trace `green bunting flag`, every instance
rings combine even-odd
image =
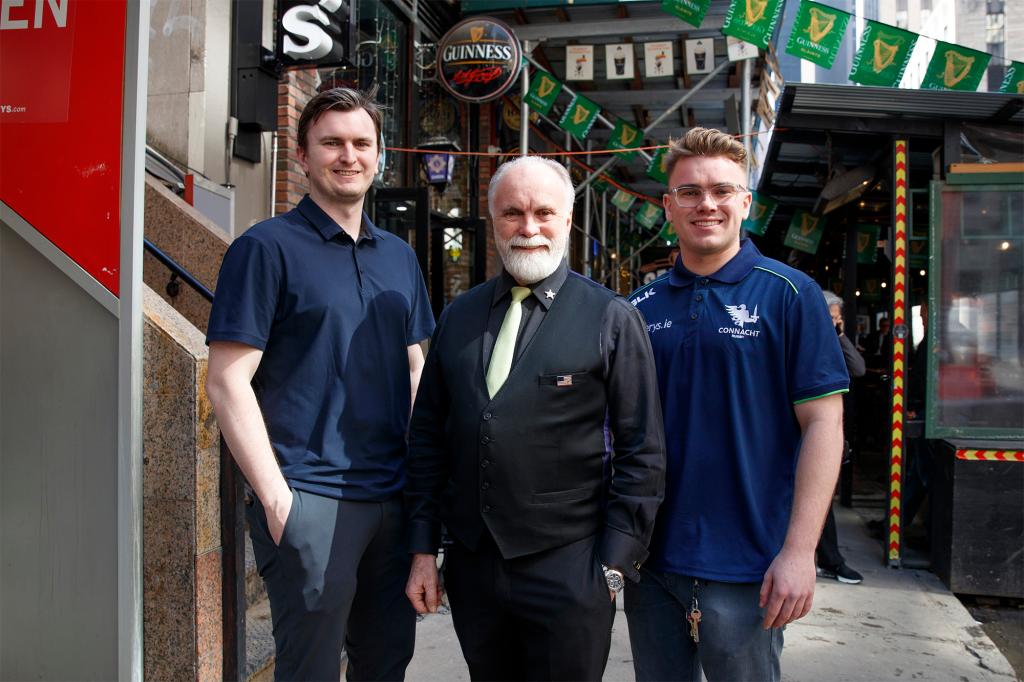
[[[662,0],[661,6],[662,10],[677,17],[690,24],[699,28],[710,5],[711,0]]]
[[[663,226],[659,235],[659,239],[663,241],[668,245],[675,245],[678,241],[678,237],[672,224],[670,221],[666,221]]]
[[[596,192],[600,192],[602,193],[610,189],[610,185],[605,179],[606,176],[603,175],[596,178],[591,184],[595,191]]]
[[[920,87],[924,89],[976,91],[986,70],[990,57],[987,53],[936,40],[937,45]]]
[[[586,138],[600,110],[600,106],[577,93],[572,100],[559,121],[559,126],[564,130],[574,135],[577,139],[582,140]]]
[[[851,14],[808,0],[802,0],[786,48],[786,52],[800,58],[814,63],[831,70]]]
[[[826,221],[826,217],[814,215],[800,208],[793,216],[784,242],[785,246],[811,254],[815,254],[821,239]]]
[[[657,150],[648,164],[646,171],[647,176],[663,184],[668,185],[668,176],[666,163],[667,159],[667,149],[663,148]]]
[[[608,143],[607,149],[634,148],[640,146],[643,138],[639,129],[627,123],[620,118],[616,122]],[[636,152],[617,152],[617,155],[624,160],[629,161],[636,155]]]
[[[880,230],[880,226],[876,224],[858,224],[857,229],[857,264],[874,264],[877,259],[877,244]]]
[[[721,32],[743,41],[753,44],[762,50],[766,48],[783,5],[783,0],[732,0]]]
[[[1000,88],[1000,92],[1016,94],[1024,94],[1024,63],[1020,62],[1014,61],[1007,69],[1004,79]]]
[[[620,189],[612,197],[611,202],[620,212],[627,212],[636,200],[636,196],[630,193]]]
[[[537,70],[532,77],[526,99],[529,106],[536,111],[543,115],[547,115],[562,88],[562,84],[550,74],[541,70]]]
[[[637,212],[635,216],[636,221],[648,229],[653,228],[659,221],[663,219],[664,213],[664,209],[656,204],[646,201]]]
[[[867,20],[865,24],[862,40],[849,77],[851,81],[864,85],[894,87],[899,84],[918,37],[917,34],[877,22]]]
[[[929,255],[928,242],[928,238],[917,238],[911,237],[909,244],[909,264],[911,268],[927,268]]]
[[[760,236],[765,234],[767,226],[779,205],[777,201],[767,196],[758,194],[757,192],[751,192],[752,196],[752,200],[748,217],[742,221],[741,227],[749,233]]]

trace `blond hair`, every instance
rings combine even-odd
[[[700,127],[695,127],[687,131],[683,137],[669,140],[669,149],[666,159],[666,165],[667,175],[671,176],[674,167],[681,159],[698,156],[711,157],[725,157],[739,165],[745,168],[748,156],[745,147],[732,136],[719,130]]]

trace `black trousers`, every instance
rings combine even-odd
[[[514,559],[505,560],[489,536],[474,553],[457,542],[449,551],[445,566],[445,584],[452,610],[453,623],[472,679],[480,681],[522,680],[601,680],[610,650],[614,609],[596,550],[597,536],[592,536],[561,547]]]
[[[844,563],[844,558],[840,552],[838,545],[837,528],[832,504],[830,504],[826,517],[822,533],[817,546],[817,565],[825,569],[834,570]]]
[[[279,546],[274,544],[268,532],[265,512],[257,499],[248,509],[248,519],[258,569],[265,582],[270,602],[276,651],[275,680],[327,680],[339,682],[342,647],[348,652],[347,680],[402,680],[413,653],[415,637],[415,613],[404,592],[410,564],[404,531],[404,515],[401,498],[380,502],[356,502],[333,499],[293,489],[293,501]]]

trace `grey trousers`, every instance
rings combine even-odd
[[[724,583],[641,569],[641,580],[637,584],[626,582],[624,610],[627,618],[637,682],[674,681],[700,682],[702,671],[709,682],[762,681],[778,682],[781,678],[780,662],[783,643],[782,628],[762,629],[763,610],[758,605],[761,583]],[[692,639],[687,615],[691,611],[695,589],[701,615],[698,644]]]
[[[410,564],[404,531],[405,520],[401,497],[384,502],[356,502],[339,500],[293,489],[293,501],[279,546],[274,544],[268,532],[265,511],[255,497],[247,512],[258,569],[265,582],[270,602],[276,651],[275,680],[339,680],[342,646],[348,651],[347,680],[402,680],[413,653],[415,636],[415,613],[404,592]]]

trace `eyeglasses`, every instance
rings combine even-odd
[[[746,188],[729,183],[720,183],[706,190],[698,185],[682,185],[668,191],[674,198],[678,206],[684,208],[694,208],[702,203],[705,195],[709,196],[716,205],[722,205],[728,203],[736,197],[746,192]]]

